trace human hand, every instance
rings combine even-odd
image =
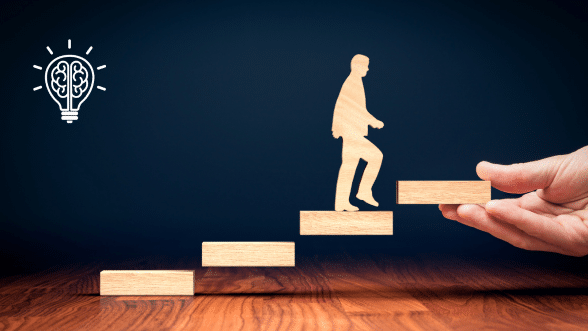
[[[553,252],[575,256],[583,256],[588,254],[588,146],[570,154],[557,156],[541,160],[522,164],[500,165],[483,162],[479,163],[476,169],[478,175],[481,179],[491,181],[493,187],[505,192],[519,194],[528,193],[516,199],[493,200],[484,206],[476,205],[440,205],[439,208],[445,217],[486,232],[515,246],[523,249]]]
[[[379,129],[383,128],[384,124],[382,121],[376,120],[375,122],[370,124],[371,127],[372,125],[372,128]]]

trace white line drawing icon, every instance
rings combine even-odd
[[[45,70],[45,85],[48,92],[52,98],[59,106],[62,115],[61,119],[66,121],[70,124],[77,120],[80,107],[89,96],[94,86],[95,75],[93,67],[87,60],[80,56],[69,54],[56,57],[47,66]],[[34,69],[43,70],[41,66],[33,65]],[[32,91],[42,90],[42,86],[37,86]],[[99,90],[106,91],[103,86],[96,86]],[[71,38],[68,42],[68,49],[71,49]],[[86,53],[87,56],[94,47],[90,47]],[[106,68],[105,64],[96,69],[99,70]],[[53,55],[51,48],[47,46],[48,52]]]

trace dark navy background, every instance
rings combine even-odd
[[[5,273],[31,271],[60,263],[122,259],[159,254],[172,258],[201,256],[201,241],[295,241],[298,257],[320,254],[385,254],[395,258],[439,254],[500,257],[513,256],[535,260],[585,264],[586,260],[539,252],[523,252],[484,233],[443,218],[436,206],[395,205],[396,180],[476,180],[475,165],[482,160],[505,164],[528,161],[573,151],[588,144],[588,29],[586,1],[432,1],[262,2],[124,1],[99,3],[3,1],[0,5],[1,110],[0,115],[0,261]],[[299,210],[332,210],[342,144],[330,132],[334,105],[353,55],[360,53],[370,57],[370,71],[364,79],[368,111],[386,124],[382,130],[370,129],[368,138],[382,150],[385,159],[373,191],[381,209],[394,211],[394,236],[359,236],[303,237],[299,235]],[[32,88],[44,84],[44,72],[32,68],[33,64],[45,68],[54,57],[70,53],[83,56],[95,67],[106,64],[107,68],[96,72],[95,84],[106,87],[106,92],[94,89],[72,125],[61,120],[59,108],[44,89],[34,92]],[[350,201],[363,210],[375,210],[354,198]],[[67,50],[67,39],[72,39],[72,51]],[[495,198],[508,196],[493,190]],[[84,55],[89,46],[95,47],[88,56]],[[353,184],[356,191],[361,171]],[[51,46],[53,57],[44,47]]]

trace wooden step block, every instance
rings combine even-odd
[[[300,211],[300,235],[393,235],[393,215],[392,211],[342,212],[333,211]]]
[[[295,242],[202,242],[202,267],[295,267]]]
[[[397,204],[485,204],[491,200],[491,181],[397,181]]]
[[[105,270],[100,272],[100,295],[118,296],[121,295],[134,295],[138,296],[147,295],[194,295],[194,270]]]

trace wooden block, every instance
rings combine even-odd
[[[346,212],[329,211],[300,211],[300,235],[393,235],[393,215],[392,211]]]
[[[485,204],[491,200],[491,181],[397,181],[397,204]]]
[[[202,267],[295,267],[295,242],[202,242]]]
[[[187,295],[194,296],[194,270],[105,270],[100,272],[100,295],[110,295],[114,296],[125,295]]]

